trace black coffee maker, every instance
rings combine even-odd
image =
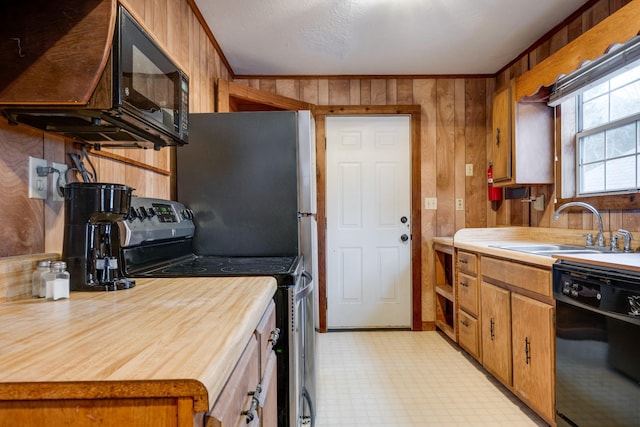
[[[125,289],[135,286],[135,281],[126,278],[123,273],[121,258],[119,228],[117,222],[125,218],[130,208],[132,188],[125,185],[87,182],[79,182],[66,185],[64,189],[65,203],[65,224],[62,257],[66,262],[70,277],[70,291],[103,291]]]

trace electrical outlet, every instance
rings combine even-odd
[[[465,172],[466,176],[473,176],[473,164],[466,164],[465,167]]]
[[[58,183],[63,187],[66,183],[66,172],[69,167],[65,164],[52,162],[52,167],[60,172],[60,175],[56,174],[52,174],[51,185],[52,197],[52,201],[59,202],[64,201],[64,197],[58,193]]]
[[[43,159],[33,157],[29,156],[29,178],[28,197],[34,199],[47,199],[47,177],[37,175],[37,167],[47,167],[47,161]]]
[[[460,198],[456,199],[456,210],[459,211],[463,211],[464,209],[464,200],[465,199]]]
[[[437,198],[429,197],[428,197],[424,199],[424,205],[426,210],[437,210]]]

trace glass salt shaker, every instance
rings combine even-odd
[[[46,286],[46,290],[45,294],[46,298],[55,300],[63,298],[69,298],[69,282],[70,276],[66,269],[66,262],[54,262],[51,267],[51,271],[44,275]]]
[[[32,297],[45,297],[46,288],[43,278],[44,273],[50,272],[50,266],[51,262],[48,260],[41,260],[37,262],[36,268],[32,275]]]

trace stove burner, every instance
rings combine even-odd
[[[208,270],[204,267],[200,267],[189,265],[175,265],[177,266],[172,266],[161,270],[161,273],[168,274],[185,274],[185,275],[189,274],[191,275],[204,272]]]
[[[228,273],[259,274],[266,274],[281,273],[286,272],[288,268],[284,266],[273,265],[263,264],[240,264],[236,265],[232,265],[226,266],[221,268],[220,271]]]

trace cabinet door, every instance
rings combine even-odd
[[[477,280],[476,278],[459,272],[458,277],[458,299],[459,307],[466,311],[468,313],[474,316],[478,316]]]
[[[513,387],[516,394],[538,413],[548,420],[553,420],[554,390],[554,372],[553,359],[554,355],[553,310],[552,306],[531,299],[517,294],[512,294],[511,300],[512,306],[513,374]]]
[[[511,385],[512,366],[511,345],[511,321],[510,292],[482,281],[481,286],[481,319],[482,353],[483,366],[488,370],[498,379],[506,385]]]
[[[474,318],[461,310],[458,310],[458,325],[459,337],[458,344],[476,359],[479,360],[480,354],[479,344],[478,321]]]
[[[493,112],[492,121],[493,125],[492,134],[492,156],[491,160],[493,165],[493,178],[495,182],[506,181],[510,180],[512,176],[512,130],[511,85],[503,90],[495,94],[493,105]]]
[[[229,427],[241,425],[254,427],[260,423],[257,414],[257,402],[254,402],[254,393],[259,382],[259,361],[257,338],[253,335],[243,353],[213,408],[207,418],[206,427]]]
[[[278,421],[277,394],[277,361],[275,353],[272,350],[269,355],[261,385],[262,389],[260,395],[260,399],[259,410],[261,426],[264,427],[277,427]]]

